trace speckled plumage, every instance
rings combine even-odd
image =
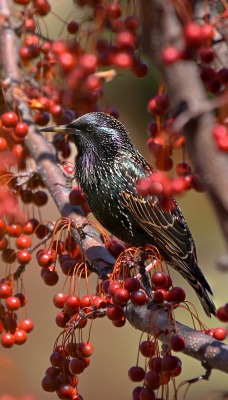
[[[147,176],[155,171],[133,145],[125,128],[119,121],[104,113],[94,112],[85,115],[73,121],[69,124],[61,128],[69,134],[77,147],[78,152],[75,171],[76,179],[84,191],[91,210],[99,222],[114,235],[120,239],[132,245],[139,246],[144,246],[150,243],[156,246],[165,260],[183,276],[193,288],[198,296],[207,315],[215,314],[215,307],[208,295],[213,293],[198,265],[194,241],[180,209],[174,199],[175,208],[169,211],[164,211],[158,206],[159,199],[155,196],[144,198],[139,195],[136,188],[136,183],[139,179]]]

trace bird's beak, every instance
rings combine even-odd
[[[39,131],[42,132],[52,132],[65,134],[67,133],[71,133],[69,132],[73,129],[69,127],[66,126],[68,125],[60,125],[58,126],[53,126],[45,128],[40,129]]]

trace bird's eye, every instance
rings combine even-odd
[[[87,132],[92,132],[94,129],[93,125],[91,124],[87,125],[86,128]]]

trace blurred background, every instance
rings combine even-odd
[[[20,396],[31,394],[37,399],[48,400],[55,399],[56,395],[43,392],[40,383],[45,371],[49,366],[49,357],[52,351],[55,340],[60,331],[55,325],[55,318],[57,311],[54,307],[52,301],[54,294],[60,292],[65,279],[61,276],[58,285],[52,288],[44,285],[40,277],[40,270],[33,256],[34,261],[27,269],[24,278],[24,283],[29,300],[28,307],[28,316],[34,320],[35,330],[29,335],[27,343],[22,346],[14,346],[12,350],[0,348],[0,395],[6,394]],[[122,328],[114,328],[109,320],[105,318],[94,321],[91,336],[91,340],[94,346],[94,353],[91,359],[90,367],[80,376],[79,385],[79,392],[85,400],[91,400],[98,399],[102,400],[131,399],[131,393],[135,385],[129,381],[127,374],[128,369],[136,363],[138,347],[141,332],[134,330],[128,323]],[[227,277],[216,269],[216,259],[225,253],[225,248],[222,236],[215,216],[206,195],[191,191],[187,194],[177,199],[194,237],[198,252],[199,263],[214,293],[214,299],[216,306],[223,305],[227,300]],[[105,86],[104,101],[107,105],[119,107],[120,119],[127,128],[134,143],[145,156],[149,162],[153,162],[152,157],[148,152],[146,145],[147,138],[146,127],[150,119],[149,115],[146,110],[148,100],[156,93],[157,83],[156,71],[152,71],[145,79],[136,79],[130,74],[121,70],[116,78]],[[214,370],[209,382],[202,381],[193,385],[188,392],[186,399],[202,400],[210,398],[217,398],[216,392],[228,390],[227,376]],[[203,322],[209,327],[215,327],[221,325],[214,317],[210,320],[206,317],[194,292],[176,272],[171,269],[171,275],[176,286],[183,286],[187,293],[188,300],[193,302],[198,311]],[[181,354],[183,365],[183,372],[176,381],[180,383],[186,379],[190,379],[201,375],[204,371],[199,362]],[[67,20],[76,16],[70,0],[51,0],[53,11],[63,19]],[[44,18],[48,30],[49,38],[57,37],[62,30],[63,24],[54,14]],[[49,209],[42,210],[43,218],[54,220],[60,217],[50,201]],[[184,311],[177,313],[177,319],[191,326],[190,316]],[[181,390],[178,398],[183,399],[185,390]],[[208,396],[210,392],[216,393]]]

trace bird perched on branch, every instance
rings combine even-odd
[[[93,112],[84,115],[66,125],[42,129],[42,131],[50,131],[67,133],[75,144],[78,152],[76,161],[75,176],[85,194],[92,213],[102,225],[114,235],[123,241],[135,246],[143,246],[150,244],[156,246],[165,261],[180,273],[194,289],[207,315],[215,314],[216,308],[207,293],[213,294],[211,289],[198,265],[195,244],[189,229],[180,209],[173,198],[172,201],[174,206],[167,210],[162,209],[159,205],[159,199],[156,195],[144,197],[140,196],[137,189],[137,181],[155,173],[154,167],[149,165],[130,140],[129,135],[124,125],[106,113],[99,112]]]

